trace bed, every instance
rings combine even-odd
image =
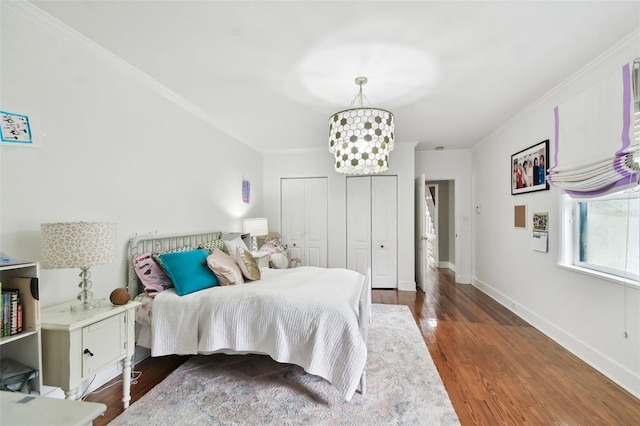
[[[146,304],[151,306],[149,321],[142,321],[137,344],[150,347],[152,356],[225,353],[230,354],[266,354],[278,362],[298,365],[311,374],[319,376],[329,381],[348,402],[358,388],[363,396],[366,392],[365,369],[367,354],[367,341],[371,304],[370,277],[351,270],[340,268],[322,268],[302,266],[297,268],[281,269],[261,268],[261,279],[237,285],[211,287],[180,296],[175,288],[168,288],[154,295],[152,302],[146,297]],[[129,243],[129,260],[146,253],[166,252],[183,247],[195,247],[238,236],[217,232],[208,232],[188,235],[151,235],[133,237]],[[128,289],[132,295],[140,295],[143,290],[133,262],[129,262]]]

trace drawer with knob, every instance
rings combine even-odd
[[[135,347],[134,324],[135,309],[140,302],[129,302],[124,305],[113,305],[105,302],[94,309],[71,311],[68,303],[43,309],[41,314],[42,326],[43,378],[44,384],[60,387],[64,390],[67,399],[76,399],[82,383],[90,379],[101,369],[118,362],[122,362],[123,392],[123,401],[126,409],[130,399],[129,387],[130,381],[131,359]]]

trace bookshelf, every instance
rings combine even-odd
[[[39,302],[30,294],[22,293],[32,293],[37,296],[39,289],[39,264],[34,262],[19,263],[0,264],[0,280],[3,290],[18,287],[23,310],[22,332],[13,335],[0,337],[0,359],[10,358],[35,369],[39,371],[38,376],[31,381],[31,392],[40,393],[42,386],[42,365],[40,319]],[[22,278],[18,281],[14,278]],[[30,287],[34,287],[32,292]]]

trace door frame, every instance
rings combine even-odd
[[[435,263],[434,266],[438,268],[439,262],[439,210],[439,205],[440,201],[439,196],[439,183],[429,183],[425,182],[425,195],[429,197],[431,193],[429,190],[430,187],[435,187],[433,203],[434,201],[434,215],[433,219],[435,232],[434,251],[434,259]],[[428,253],[425,253],[428,266]],[[426,216],[426,211],[422,213]],[[425,209],[429,208],[426,205]]]
[[[437,267],[446,267],[456,272],[456,267],[455,263],[459,258],[461,249],[458,240],[458,222],[457,211],[459,207],[458,202],[457,179],[453,178],[444,178],[426,177],[424,182],[425,194],[426,192],[427,182],[447,181],[449,185],[449,194],[453,193],[453,197],[449,199],[453,204],[452,220],[449,221],[448,235],[449,237],[449,254],[451,254],[451,239],[453,242],[453,259],[450,259],[446,262],[442,262],[440,258],[440,254],[438,249],[438,263]],[[416,265],[416,275],[418,271],[419,253],[417,246],[414,254]],[[418,226],[414,230],[416,239],[420,238]],[[426,220],[426,212],[419,213],[416,208],[416,215],[421,214]],[[438,243],[443,236],[438,231]],[[422,175],[419,177],[415,177],[416,181],[426,175]],[[438,204],[442,203],[441,199],[436,199]],[[441,198],[440,190],[437,197]],[[424,207],[426,210],[426,201]],[[458,277],[456,273],[456,282]],[[425,254],[426,259],[426,250],[424,250]]]

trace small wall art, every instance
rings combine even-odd
[[[511,194],[515,195],[523,193],[550,189],[546,179],[549,156],[549,140],[546,140],[521,151],[511,156]]]
[[[548,212],[534,212],[533,215],[533,232],[548,232]]]
[[[242,198],[243,202],[248,204],[250,201],[250,182],[247,180],[243,179],[242,184]]]
[[[28,116],[2,111],[0,111],[0,139],[2,144],[23,145],[21,146],[32,145],[32,136]]]

